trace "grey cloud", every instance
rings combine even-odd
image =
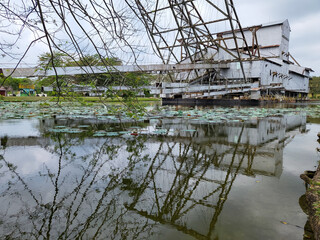
[[[291,28],[290,47],[290,51],[294,56],[303,66],[310,67],[315,71],[312,75],[319,76],[320,74],[320,29],[319,25],[320,23],[320,0],[308,0],[304,1],[298,0],[271,0],[267,1],[263,0],[242,0],[235,2],[236,7],[242,26],[247,26],[270,22],[287,19],[289,20]]]
[[[297,20],[311,14],[316,13],[320,11],[320,1],[318,0],[307,0],[303,1],[299,0],[283,0],[279,1],[275,1],[274,12],[275,14],[279,15],[281,14],[293,17]],[[269,1],[272,2],[274,1]]]

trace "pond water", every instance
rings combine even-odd
[[[123,116],[119,120],[114,115],[103,113],[105,107],[73,107],[68,110],[40,105],[1,104],[0,130],[1,143],[0,152],[0,239],[179,239],[303,239],[307,216],[298,204],[305,191],[305,186],[299,175],[306,170],[315,170],[319,160],[317,134],[320,130],[320,109],[317,105],[268,108],[226,108],[218,107],[189,109],[174,107],[148,108],[149,113],[139,120]]]

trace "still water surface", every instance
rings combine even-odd
[[[318,147],[317,134],[320,130],[320,124],[310,122],[305,113],[296,112],[292,114],[284,114],[234,122],[204,122],[179,117],[155,118],[140,123],[107,123],[90,118],[76,120],[63,117],[40,119],[14,119],[0,120],[0,239],[6,239],[201,239],[303,239],[305,225],[307,216],[300,207],[299,199],[305,192],[305,186],[298,176],[306,170],[315,170],[319,157],[315,149]],[[65,125],[84,130],[77,132],[59,132]]]

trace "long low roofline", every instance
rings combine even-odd
[[[44,76],[67,75],[90,74],[115,73],[142,72],[181,72],[190,70],[201,69],[207,69],[211,70],[216,69],[224,69],[229,68],[229,64],[233,62],[237,62],[239,60],[235,59],[233,60],[224,60],[216,61],[209,63],[198,63],[164,64],[135,65],[115,66],[106,67],[102,66],[98,66],[68,67],[63,67],[51,68],[46,71],[38,68],[0,68],[0,72],[5,77],[11,76],[12,77],[40,77]],[[272,57],[269,58],[263,57],[251,59],[249,58],[242,58],[241,60],[242,62],[261,61],[269,61],[276,64],[280,63],[274,62]],[[309,71],[313,71],[312,69],[304,67],[300,68]]]
[[[46,70],[41,70],[37,68],[4,68],[0,69],[0,73],[1,71],[5,77],[9,76],[16,77],[32,77],[45,76],[66,75],[89,74],[111,73],[122,72],[144,72],[167,71],[184,71],[196,69],[213,69],[217,67],[219,63],[199,63],[193,64],[189,63],[187,64],[161,64],[139,65],[115,66],[110,67],[98,66],[90,67],[86,66],[82,67],[58,67],[54,69],[53,68]]]

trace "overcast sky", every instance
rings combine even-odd
[[[320,0],[235,0],[234,3],[242,25],[243,27],[248,26],[288,19],[291,27],[290,43],[289,50],[295,59],[303,66],[309,67],[316,71],[311,75],[320,76]]]

